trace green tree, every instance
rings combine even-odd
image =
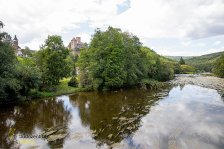
[[[0,28],[3,28],[4,25],[2,21],[0,21]]]
[[[185,63],[184,59],[181,57],[179,63],[180,65],[184,65]]]
[[[20,94],[22,96],[27,96],[29,93],[31,89],[38,89],[41,83],[41,73],[39,69],[36,65],[33,59],[28,57],[29,58],[23,58],[19,57],[17,58],[19,63],[16,66],[17,71],[16,74],[17,74],[17,78],[19,78],[20,84],[21,85]]]
[[[94,35],[89,47],[81,52],[78,62],[78,64],[80,71],[79,78],[81,85],[92,85],[96,89],[113,89],[122,87],[127,86],[137,85],[144,76],[143,67],[144,69],[141,57],[143,53],[141,50],[141,44],[138,38],[129,33],[123,32],[119,29],[114,28],[110,27],[104,32],[97,29]]]
[[[24,55],[27,57],[31,57],[32,55],[32,53],[29,47],[26,46],[24,49],[22,49],[23,56]]]
[[[154,79],[161,81],[166,81],[172,79],[174,75],[174,70],[172,64],[169,63],[164,61],[165,60],[157,59],[156,62],[156,76],[154,76]]]
[[[185,65],[181,65],[181,73],[186,74],[191,74],[196,72],[196,70],[193,66]]]
[[[218,59],[217,59],[214,65],[213,71],[214,73],[215,74],[220,77],[224,78],[224,55],[223,55]]]
[[[123,84],[126,76],[126,72],[122,70],[124,70],[124,63],[123,59],[124,53],[124,46],[122,36],[119,30],[111,27],[110,26],[106,32],[101,32],[100,30],[96,30],[96,31],[90,44],[90,46],[87,51],[81,52],[79,63],[81,62],[81,64],[79,64],[80,70],[83,73],[80,78],[85,79],[80,81],[82,82],[91,83],[95,89],[116,88],[121,87]],[[90,57],[89,61],[86,59],[81,59],[86,57]],[[82,67],[84,66],[88,66],[86,68]]]
[[[5,37],[9,37],[9,35],[7,33],[3,32],[0,31],[0,72],[0,102],[7,102],[7,100],[16,98],[21,88],[19,80],[16,77],[16,67],[15,67],[17,60],[16,62],[16,57],[13,49],[10,43],[6,40],[3,40],[7,38]],[[3,26],[3,24],[1,21],[0,24],[0,30]]]
[[[106,89],[114,89],[124,87],[129,87],[141,84],[142,80],[146,78],[155,79],[163,81],[172,78],[173,74],[173,68],[165,61],[161,60],[162,58],[149,48],[143,47],[137,36],[132,35],[132,34],[127,32],[123,32],[119,29],[110,27],[104,32],[98,29],[96,30],[92,40],[88,48],[81,50],[80,56],[78,60],[78,67],[80,71],[78,76],[81,86],[91,86],[95,89],[99,90]]]
[[[1,31],[1,30],[4,26],[3,22],[1,20],[0,22],[0,41],[3,42],[7,42],[7,43],[11,42],[11,37],[8,33]]]
[[[15,99],[17,96],[21,88],[19,80],[16,77],[16,66],[15,68],[16,63],[16,59],[13,48],[12,47],[9,43],[4,43],[0,41],[0,80],[0,99],[5,100],[11,99]]]
[[[174,74],[175,63],[159,55],[155,52],[149,48],[145,47],[143,47],[141,48],[144,53],[145,54],[141,56],[142,58],[141,60],[146,62],[144,62],[144,66],[147,73],[147,77],[148,79],[152,79],[160,81],[165,81],[169,80],[173,78]]]
[[[42,75],[43,87],[45,87],[58,84],[60,79],[64,78],[62,77],[67,77],[71,75],[71,68],[72,70],[71,59],[67,56],[69,56],[69,52],[67,48],[64,47],[63,42],[60,36],[54,35],[52,36],[48,36],[48,37],[45,42],[45,43],[37,53],[35,57],[36,57],[36,61],[37,65],[41,71]]]
[[[94,54],[90,53],[91,51],[86,48],[84,48],[83,50],[82,48],[80,55],[78,59],[77,65],[79,70],[78,79],[79,83],[81,86],[82,87],[87,86],[91,86],[92,83],[90,73],[89,71],[90,67],[90,60],[92,57],[90,56]]]
[[[10,36],[6,33],[4,33],[0,32],[0,71],[0,99],[0,103],[3,103],[12,101],[27,95],[32,88],[38,88],[40,81],[40,73],[32,59],[28,58],[24,58],[18,57],[18,59],[16,58],[14,49],[13,48],[11,44]],[[0,24],[0,27],[4,26]]]

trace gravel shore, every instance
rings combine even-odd
[[[214,89],[218,91],[223,97],[224,95],[224,78],[220,78],[212,76],[197,75],[188,75],[182,74],[184,75],[176,75],[175,79],[170,81],[171,84],[178,85],[184,85],[188,84],[197,85],[202,87]]]

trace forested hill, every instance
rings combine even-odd
[[[207,72],[211,72],[215,62],[220,56],[224,54],[224,50],[223,52],[214,53],[200,56],[195,57],[185,60],[186,64],[191,65],[195,67],[199,70],[205,71]]]
[[[188,59],[193,58],[193,56],[164,56],[166,57],[173,60],[178,61],[179,61],[181,57],[185,60]]]
[[[219,52],[205,55],[192,57],[191,58],[187,57],[183,57],[184,61],[185,59],[186,64],[196,67],[197,69],[202,71],[211,72],[215,62],[220,56],[224,54],[224,51],[220,52]],[[177,61],[179,61],[178,57],[174,57],[170,56],[172,57],[168,57],[172,59],[176,58]]]

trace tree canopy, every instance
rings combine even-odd
[[[17,99],[22,96],[27,95],[30,89],[37,87],[39,82],[40,82],[40,74],[38,71],[30,61],[25,63],[25,61],[23,62],[22,63],[21,59],[17,59],[14,49],[12,46],[10,41],[4,39],[7,39],[4,37],[8,37],[10,36],[6,33],[2,34],[0,34],[0,70],[0,98],[0,102],[3,103],[11,101]],[[0,25],[1,28],[4,25]]]
[[[45,86],[51,85],[55,85],[59,83],[59,80],[70,75],[72,66],[70,64],[71,61],[68,59],[69,53],[68,49],[64,47],[63,42],[60,36],[54,35],[52,36],[48,36],[48,37],[45,42],[45,43],[41,48],[36,54],[36,61],[37,65],[41,71],[43,84]]]
[[[181,65],[185,65],[185,62],[183,58],[181,56],[179,63]]]
[[[214,73],[218,76],[224,78],[224,53],[220,58],[216,60],[213,70]]]
[[[106,89],[114,89],[123,87],[127,87],[140,84],[142,79],[148,78],[160,80],[165,80],[169,79],[164,76],[167,75],[172,75],[173,73],[169,69],[166,73],[162,74],[163,69],[171,68],[164,63],[157,54],[148,48],[144,48],[140,42],[138,37],[127,32],[123,32],[119,29],[109,27],[104,33],[100,30],[96,30],[92,40],[88,48],[82,50],[78,61],[78,66],[80,70],[79,79],[82,86],[91,86],[95,89],[99,90]]]

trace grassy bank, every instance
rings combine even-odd
[[[68,86],[68,83],[71,78],[63,78],[65,79],[61,80],[59,85],[55,86],[55,91],[39,91],[35,90],[31,91],[31,92],[29,96],[32,99],[44,98],[57,96],[62,95],[70,94],[78,92],[86,91],[90,91],[92,90],[88,88],[72,87]],[[151,89],[157,89],[164,86],[164,84],[163,82],[159,82],[155,80],[145,79],[146,80],[142,80],[141,86],[142,88]]]
[[[61,80],[59,85],[55,86],[55,91],[50,92],[44,91],[37,91],[35,90],[31,91],[30,97],[33,99],[39,98],[43,98],[57,96],[62,95],[76,93],[74,92],[88,91],[88,89],[87,88],[73,87],[68,86],[68,83],[71,78],[66,78],[62,80]]]

